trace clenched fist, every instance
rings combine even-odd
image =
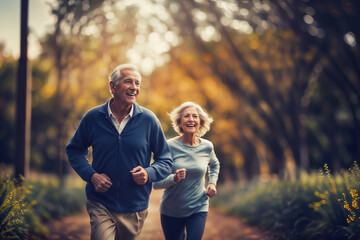
[[[112,183],[109,177],[104,173],[100,174],[98,173],[94,173],[91,178],[90,182],[92,183],[94,187],[97,192],[106,192],[112,185]]]
[[[182,180],[186,178],[186,170],[187,169],[184,168],[176,170],[174,177],[174,181],[177,183]]]
[[[143,185],[147,183],[148,179],[148,173],[145,169],[140,166],[138,166],[134,168],[129,172],[133,175],[132,176],[133,180],[139,185]]]
[[[212,184],[212,183],[208,185],[206,191],[206,195],[210,197],[211,198],[215,196],[217,192],[215,184]]]

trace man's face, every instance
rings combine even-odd
[[[117,85],[116,85],[112,82],[110,82],[110,87],[116,101],[120,102],[126,105],[131,105],[135,103],[138,95],[140,91],[140,83],[141,85],[140,77],[138,72],[132,69],[124,69],[121,71],[123,76],[119,81]]]

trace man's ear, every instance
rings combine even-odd
[[[116,86],[113,82],[110,82],[110,86],[111,90],[115,90]]]

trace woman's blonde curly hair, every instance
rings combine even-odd
[[[185,109],[189,107],[195,107],[199,115],[200,119],[200,126],[198,132],[195,134],[199,137],[201,137],[205,135],[210,129],[210,125],[213,121],[213,117],[212,119],[205,110],[197,104],[192,102],[184,102],[184,103],[174,109],[169,115],[172,122],[172,125],[174,129],[179,135],[183,135],[183,131],[180,125],[182,115]]]

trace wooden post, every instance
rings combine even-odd
[[[21,24],[20,47],[20,55],[18,69],[16,91],[16,109],[15,132],[15,144],[14,148],[15,152],[15,160],[14,164],[15,172],[15,177],[19,177],[21,175],[25,177],[28,175],[29,167],[30,134],[31,118],[31,96],[30,92],[31,86],[31,80],[28,73],[28,40],[27,42],[28,34],[28,8],[29,4],[28,0],[21,0]]]

